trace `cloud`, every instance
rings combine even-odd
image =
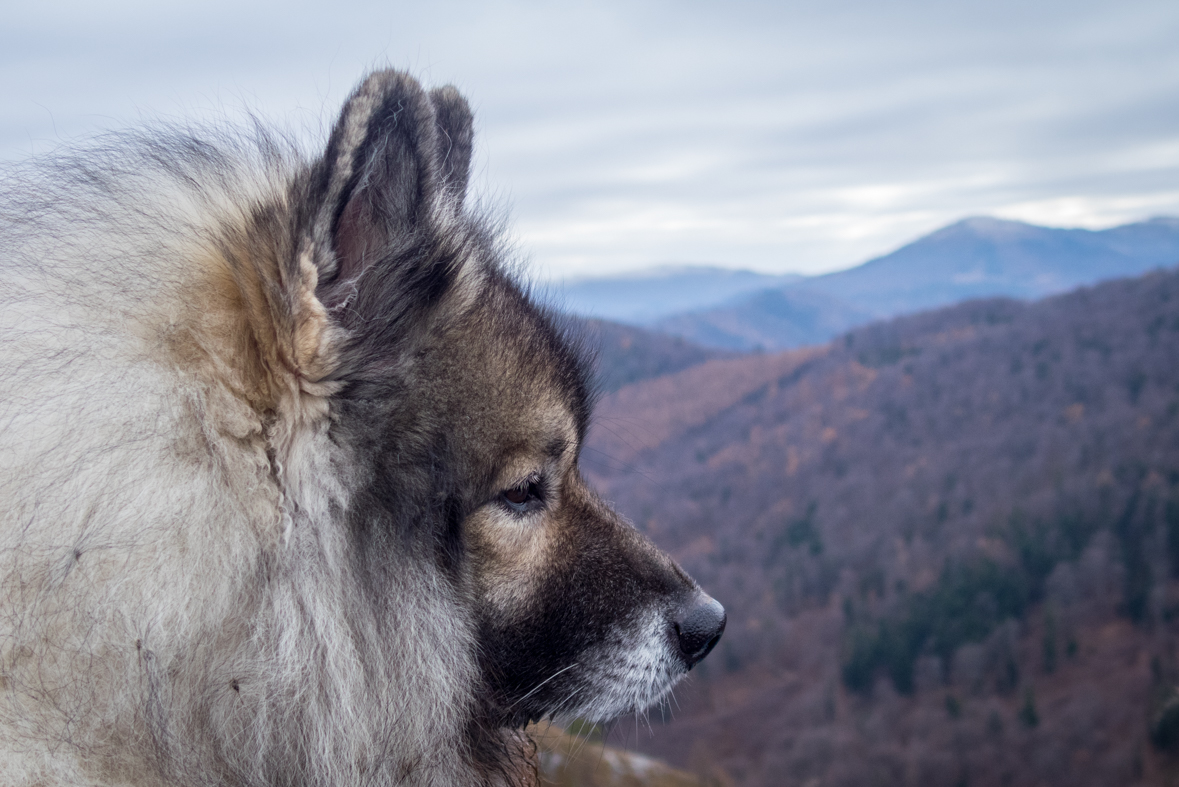
[[[837,2],[614,2],[574,3],[200,3],[177,8],[149,3],[25,5],[8,14],[0,39],[0,78],[7,98],[0,110],[0,156],[10,159],[48,149],[58,141],[156,117],[233,117],[245,106],[314,138],[365,69],[386,63],[411,69],[430,83],[454,82],[474,101],[479,129],[476,184],[494,201],[509,203],[519,241],[542,277],[604,272],[663,262],[706,262],[768,270],[817,272],[852,265],[965,215],[987,214],[1094,228],[1179,209],[1179,7],[1172,2],[899,3]]]

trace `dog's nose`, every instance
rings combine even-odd
[[[726,615],[723,607],[719,602],[703,593],[698,593],[693,600],[678,615],[674,623],[681,657],[689,670],[707,655],[719,641],[726,625]]]

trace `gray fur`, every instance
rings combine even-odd
[[[544,715],[614,716],[655,702],[687,670],[668,638],[675,612],[699,592],[689,578],[592,495],[577,474],[576,457],[588,418],[588,385],[578,351],[503,271],[496,232],[462,206],[471,154],[471,111],[453,87],[427,92],[403,73],[378,72],[350,97],[322,155],[309,159],[283,138],[257,128],[249,135],[176,131],[111,136],[81,151],[9,169],[0,192],[0,644],[0,783],[7,785],[500,785],[529,783],[533,775],[520,725]]]

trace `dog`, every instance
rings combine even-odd
[[[592,386],[585,353],[556,316],[532,303],[510,268],[496,223],[465,204],[473,140],[471,109],[452,86],[426,91],[407,74],[385,70],[370,75],[353,91],[317,157],[261,126],[246,133],[170,130],[110,135],[83,149],[7,168],[0,197],[0,436],[0,783],[8,785],[508,785],[534,779],[524,725],[541,718],[605,720],[658,702],[715,644],[726,625],[723,608],[589,489],[578,472],[578,454],[591,416]]]

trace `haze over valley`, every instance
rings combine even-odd
[[[706,346],[740,351],[781,349],[823,343],[851,328],[879,319],[947,305],[972,298],[1002,296],[1026,299],[1040,298],[1081,286],[1174,264],[1179,258],[1179,217],[1160,217],[1099,231],[1040,227],[1015,221],[978,217],[960,221],[850,269],[813,277],[794,275],[772,276],[745,271],[703,266],[665,266],[625,276],[573,280],[541,287],[540,292],[559,308],[577,314],[650,328]]]

